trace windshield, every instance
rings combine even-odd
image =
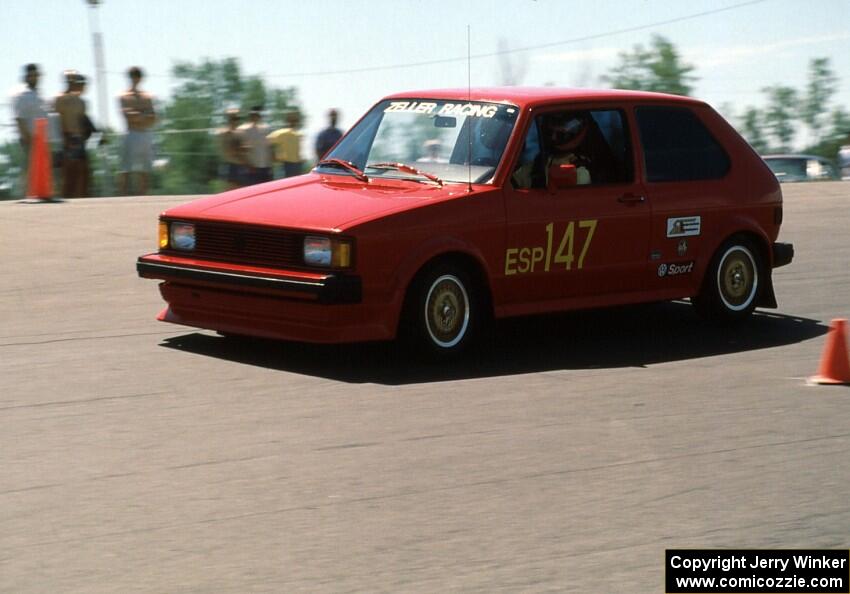
[[[409,179],[425,183],[440,182],[471,182],[484,183],[491,179],[501,159],[519,112],[515,106],[504,104],[421,99],[387,100],[376,105],[323,160],[317,169],[323,173],[354,175],[352,171],[326,160],[336,159],[349,164],[360,170],[369,178]]]

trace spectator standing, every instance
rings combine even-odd
[[[85,151],[85,138],[84,129],[86,113],[86,108],[80,92],[80,74],[73,70],[65,71],[66,91],[55,98],[54,103],[54,110],[59,116],[62,141],[61,163],[62,177],[62,195],[66,197],[81,197],[87,195],[87,165]]]
[[[273,149],[275,161],[282,164],[281,177],[286,178],[302,174],[302,161],[300,153],[301,134],[298,129],[299,117],[297,112],[292,111],[287,114],[287,127],[275,131],[268,135],[268,139]]]
[[[241,134],[245,145],[249,172],[247,183],[252,184],[267,182],[272,180],[271,165],[272,160],[271,149],[267,137],[269,133],[268,127],[261,122],[262,116],[262,106],[256,106],[251,109],[249,116],[249,122],[240,126],[238,130]]]
[[[329,125],[319,133],[315,143],[315,151],[317,161],[321,161],[326,154],[336,143],[342,135],[342,131],[336,127],[339,113],[336,109],[330,109],[327,114]]]
[[[240,121],[239,109],[234,108],[226,110],[226,119],[227,127],[220,130],[218,134],[218,139],[221,153],[224,159],[224,178],[228,185],[228,189],[240,187],[246,183],[245,172],[247,164],[246,148],[241,133],[238,129]]]
[[[85,146],[93,134],[100,132],[85,111],[86,105],[84,100],[83,104],[84,108],[82,119],[82,131],[84,143],[82,152],[84,164],[84,175],[83,196],[91,196],[91,182],[92,178],[91,169],[91,164]],[[75,90],[81,97],[84,95],[86,87],[86,78],[83,74],[78,74],[75,86]],[[101,146],[107,143],[106,137],[101,133],[100,139],[98,145]]]
[[[13,95],[12,102],[15,119],[19,135],[19,141],[23,152],[22,181],[22,195],[26,194],[31,144],[35,125],[34,121],[38,118],[43,118],[47,116],[43,102],[38,92],[38,85],[40,73],[37,65],[32,63],[24,66],[23,87]]]
[[[143,77],[142,69],[134,66],[128,70],[131,87],[120,96],[120,108],[126,120],[127,130],[122,152],[122,169],[119,175],[119,194],[126,194],[129,188],[131,173],[137,180],[137,191],[141,196],[148,192],[149,175],[151,170],[153,157],[153,139],[152,128],[156,120],[152,96],[140,90],[139,85]]]

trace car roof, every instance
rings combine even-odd
[[[689,97],[653,92],[609,89],[590,89],[547,87],[485,87],[434,89],[410,91],[389,95],[385,99],[412,99],[421,98],[466,101],[481,101],[505,103],[511,103],[521,108],[532,107],[568,102],[601,101],[628,101],[676,103],[705,105],[702,101]]]

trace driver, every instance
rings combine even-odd
[[[571,164],[576,166],[577,184],[586,185],[591,183],[590,160],[581,148],[587,137],[589,128],[589,115],[581,112],[567,112],[541,118],[541,139],[539,153],[531,160],[522,163],[515,171],[513,177],[515,186],[519,188],[548,187],[548,172],[551,165]]]
[[[550,154],[546,168],[547,182],[549,166],[554,165],[571,164],[576,166],[577,184],[584,185],[592,183],[589,169],[590,160],[581,150],[581,146],[587,136],[589,124],[586,114],[577,113],[575,114],[558,114],[548,119],[544,124],[545,137],[548,142],[548,147]]]

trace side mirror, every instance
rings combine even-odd
[[[548,175],[548,183],[550,190],[567,188],[577,185],[577,175],[576,166],[571,164],[553,164],[549,166]]]

